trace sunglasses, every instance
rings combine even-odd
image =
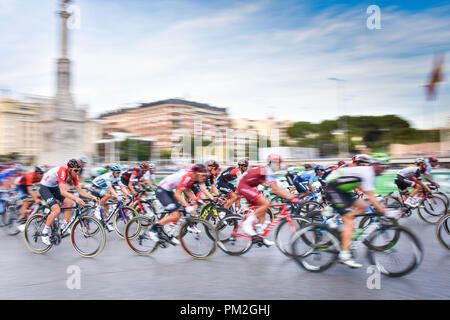
[[[71,169],[75,172],[80,172],[80,169]]]

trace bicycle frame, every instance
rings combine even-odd
[[[276,225],[284,218],[286,218],[291,229],[294,234],[296,231],[296,229],[291,217],[291,214],[288,212],[286,204],[279,204],[277,205],[272,205],[269,207],[282,207],[282,210],[270,224],[265,228],[264,232],[259,236],[264,237],[273,229],[273,227]],[[245,220],[249,214],[250,213],[247,213],[233,231],[232,236],[244,238],[251,240],[254,238],[251,236],[246,235],[237,233],[236,232]],[[253,206],[253,207],[249,208],[254,210],[254,209],[258,207]]]

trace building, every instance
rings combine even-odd
[[[152,142],[152,155],[157,158],[161,152],[167,150],[172,150],[177,147],[184,137],[202,136],[204,140],[214,141],[216,137],[225,136],[227,132],[231,127],[231,123],[226,109],[195,102],[179,99],[169,99],[150,103],[143,103],[136,107],[123,109],[103,114],[99,118],[102,123],[104,133],[110,133],[120,131],[124,131],[140,137],[149,138]]]
[[[17,153],[24,156],[32,158],[38,156],[40,151],[41,143],[39,136],[41,130],[40,121],[40,113],[42,109],[48,101],[44,99],[38,101],[31,99],[26,99],[26,101],[21,101],[10,98],[3,98],[0,102],[0,154],[5,155],[13,153]]]

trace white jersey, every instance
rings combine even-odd
[[[150,171],[148,171],[144,174],[143,178],[144,180],[148,180],[149,181],[155,179],[155,174],[151,174]]]
[[[107,172],[95,178],[92,182],[93,185],[98,187],[101,188],[106,188],[109,186],[114,185],[118,183],[120,179],[120,174],[116,179],[113,175],[113,172]]]
[[[401,170],[397,173],[399,175],[407,179],[414,177],[418,179],[421,179],[421,171],[419,167],[417,166],[411,166],[413,167],[408,167]]]
[[[184,175],[185,175],[190,171],[186,169],[182,169],[173,174],[170,175],[163,179],[158,185],[160,187],[167,191],[172,191],[177,188]]]
[[[365,191],[371,191],[375,190],[375,182],[376,182],[374,170],[372,166],[355,166],[353,167],[346,167],[340,168],[336,170],[329,174],[325,181],[327,182],[332,182],[339,178],[341,180],[345,177],[356,177],[361,179],[360,186]]]

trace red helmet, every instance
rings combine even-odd
[[[190,170],[193,172],[202,173],[206,173],[207,171],[206,167],[204,166],[206,165],[204,165],[200,163],[201,164],[194,164],[192,165]]]
[[[438,158],[437,158],[433,156],[429,158],[429,162],[438,162],[439,161]]]
[[[249,160],[246,158],[242,159],[241,158],[238,162],[238,166],[248,166],[249,164]]]
[[[67,166],[69,168],[81,168],[81,162],[78,160],[76,159],[72,159],[68,161]]]
[[[272,162],[276,162],[281,163],[283,161],[281,157],[282,156],[280,156],[276,154],[269,154],[268,159],[269,163]]]
[[[139,167],[143,170],[147,170],[151,167],[150,166],[147,162],[141,162],[139,165]]]

